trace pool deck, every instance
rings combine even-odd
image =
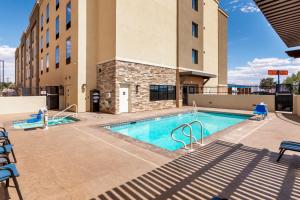
[[[217,195],[232,199],[300,199],[300,156],[289,151],[280,164],[275,162],[279,145],[282,140],[300,141],[300,125],[298,117],[271,113],[267,120],[259,121],[248,121],[223,131],[205,140],[206,145],[190,154],[183,155],[183,152],[171,153],[130,139],[116,136],[100,126],[110,124],[133,121],[189,111],[193,108],[187,107],[182,109],[173,109],[116,115],[88,113],[79,114],[80,122],[72,124],[54,127],[44,130],[39,129],[27,131],[11,129],[11,121],[28,118],[28,114],[12,115],[1,115],[1,122],[8,128],[18,161],[17,166],[21,175],[18,179],[24,199],[36,200],[59,199],[70,200],[77,199],[169,199],[208,199]],[[3,184],[0,188],[0,200],[17,199],[15,188],[11,187],[6,191]],[[252,112],[216,109],[198,108],[201,110],[248,114]]]

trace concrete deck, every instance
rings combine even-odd
[[[130,121],[187,111],[193,108],[185,108],[129,114],[115,115],[83,113],[78,116],[82,121],[69,125],[53,127],[46,131],[41,129],[28,131],[10,129],[12,120],[26,119],[29,115],[13,115],[1,116],[1,120],[8,129],[13,143],[18,161],[17,166],[21,175],[18,179],[24,199],[65,199],[149,199],[153,198],[164,199],[170,198],[177,199],[207,199],[217,195],[233,199],[295,199],[300,198],[300,169],[300,158],[289,151],[279,164],[275,162],[279,145],[282,140],[289,140],[300,141],[298,118],[272,114],[265,121],[249,121],[225,130],[206,140],[207,145],[190,154],[182,156],[177,153],[167,153],[156,148],[128,139],[117,136],[100,127],[102,125]],[[2,184],[0,188],[0,200],[7,199],[17,199],[15,188],[11,187],[7,191]],[[203,110],[248,113],[244,111],[239,111],[199,108]]]

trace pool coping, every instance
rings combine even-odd
[[[103,133],[123,140],[139,147],[146,149],[155,153],[161,154],[169,158],[174,159],[178,157],[186,154],[191,152],[182,148],[174,151],[170,151],[156,146],[152,144],[144,142],[128,136],[113,131],[109,129],[112,126],[118,126],[136,122],[143,122],[151,120],[158,118],[166,118],[171,116],[175,116],[179,114],[184,114],[193,112],[193,110],[188,110],[184,111],[181,111],[170,114],[164,114],[153,117],[146,117],[134,120],[125,121],[113,123],[102,124],[95,127],[101,129]],[[195,150],[205,146],[219,139],[229,133],[230,131],[245,125],[251,122],[253,114],[238,113],[234,113],[227,111],[217,111],[205,110],[197,109],[197,112],[216,113],[226,114],[239,115],[249,116],[249,119],[246,120],[217,132],[204,138],[204,145],[193,144]]]

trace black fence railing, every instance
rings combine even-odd
[[[208,87],[210,86],[200,87],[195,87],[194,86],[192,90],[187,90],[188,94],[196,94],[227,95],[274,95],[277,93],[287,93],[291,94],[300,95],[300,85],[291,85],[282,84],[270,87],[252,86],[242,86],[238,85],[224,86]]]

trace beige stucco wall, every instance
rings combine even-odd
[[[117,0],[116,11],[116,55],[117,59],[159,66],[167,66],[175,68],[176,66],[176,43],[177,39],[176,34],[177,27],[176,2],[175,0],[165,0],[161,1],[153,0]]]
[[[86,2],[86,61],[86,91],[85,89],[86,97],[86,111],[90,111],[90,91],[97,88],[96,73],[96,68],[97,64],[106,62],[115,58],[116,54],[116,39],[115,35],[116,25],[116,5],[115,0],[90,0]]]
[[[203,14],[203,3],[199,2],[198,7],[198,11],[192,10],[192,1],[188,0],[189,1],[183,0],[179,0],[178,3],[178,57],[179,55],[178,62],[179,68],[187,70],[194,70],[203,71]],[[192,22],[198,24],[198,38],[192,37]],[[192,64],[192,49],[198,50],[198,64]]]
[[[214,0],[204,0],[204,11],[203,9],[204,15],[204,44],[203,42],[204,50],[204,61],[203,68],[204,66],[204,71],[213,74],[218,75],[218,21],[218,3]],[[218,78],[214,78],[207,82],[205,86],[217,86],[218,84]]]
[[[27,113],[37,113],[40,108],[46,106],[46,97],[44,96],[32,96],[28,97],[0,97],[0,114],[8,114]]]
[[[78,6],[79,0],[71,1],[71,27],[66,31],[66,6],[71,0],[60,0],[60,6],[57,11],[55,7],[55,2],[51,0],[41,0],[40,3],[40,11],[39,16],[44,15],[44,27],[43,31],[39,30],[40,38],[43,36],[44,44],[43,53],[40,53],[39,58],[43,58],[44,62],[44,66],[43,75],[40,75],[40,86],[44,88],[44,87],[49,86],[64,86],[65,95],[64,98],[60,98],[60,106],[65,107],[69,105],[81,103],[83,102],[78,102],[78,86],[79,84],[78,79],[79,73],[78,68],[83,67],[78,62],[78,18],[79,10]],[[66,40],[71,37],[71,63],[67,65],[66,62]],[[58,15],[60,19],[60,28],[59,39],[55,39],[55,21]],[[55,61],[55,50],[58,45],[60,52],[60,64],[59,68],[56,68]],[[50,16],[49,23],[46,23],[46,7],[49,2],[50,8]],[[46,32],[49,28],[50,38],[49,46],[50,47],[46,48]],[[49,68],[49,72],[46,72],[46,54],[49,53],[49,58],[50,62]],[[67,97],[67,93],[71,94]]]
[[[228,48],[227,44],[228,38],[227,40],[228,35],[227,30],[228,32],[228,17],[220,8],[219,10],[218,24],[219,30],[219,45],[218,52],[219,58],[218,63],[218,84],[221,85],[227,85],[227,69],[228,63],[227,52],[228,52],[227,48]]]
[[[192,105],[194,100],[196,102],[197,106],[202,107],[222,108],[227,109],[248,110],[252,110],[253,108],[253,104],[257,104],[263,102],[268,105],[269,111],[273,112],[274,110],[275,112],[275,96],[273,95],[202,95],[197,94],[193,95],[189,95],[189,105]]]
[[[300,116],[300,95],[295,95],[293,101],[293,114],[295,114],[299,116]]]

